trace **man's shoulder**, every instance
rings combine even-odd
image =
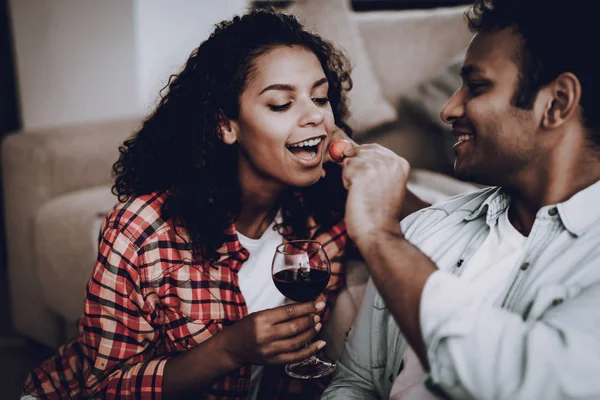
[[[451,216],[455,216],[458,214],[465,217],[474,213],[478,210],[489,200],[501,192],[500,187],[488,187],[474,191],[456,195],[443,200],[416,212],[406,217],[401,223],[403,232],[412,227],[424,224],[429,225],[439,222]]]

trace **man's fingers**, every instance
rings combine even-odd
[[[266,322],[273,325],[282,322],[317,313],[325,307],[325,303],[321,301],[316,303],[312,302],[289,304],[264,311]]]

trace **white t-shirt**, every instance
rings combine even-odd
[[[259,239],[251,239],[238,232],[238,238],[243,247],[249,251],[250,255],[248,260],[244,262],[238,273],[238,282],[241,292],[245,299],[249,314],[255,312],[280,306],[286,303],[286,298],[278,290],[272,280],[271,266],[277,245],[283,243],[283,237],[272,228],[280,219],[279,214],[275,220],[265,231]],[[263,370],[262,366],[252,365],[251,379],[247,398],[251,400],[257,397]]]
[[[476,296],[473,301],[495,302],[504,290],[513,268],[521,256],[524,249],[525,242],[527,238],[515,229],[508,219],[508,208],[499,217],[496,224],[492,227],[488,236],[473,256],[464,266],[460,279],[469,281],[475,289]],[[404,357],[404,368],[394,383],[390,395],[390,400],[420,400],[439,399],[424,387],[423,382],[425,374],[417,357],[413,350],[409,347]],[[443,265],[448,265],[453,261],[447,262],[442,258],[439,263]]]

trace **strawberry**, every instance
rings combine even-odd
[[[354,146],[348,141],[344,139],[339,139],[330,143],[328,148],[329,154],[334,161],[339,163],[343,161],[344,157],[344,152]]]

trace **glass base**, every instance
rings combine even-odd
[[[288,375],[294,378],[301,379],[313,379],[322,377],[331,374],[336,368],[336,363],[313,355],[312,357],[297,363],[285,365],[285,370]]]

